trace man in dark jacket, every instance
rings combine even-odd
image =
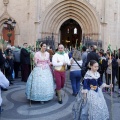
[[[21,71],[22,81],[27,82],[28,77],[30,73],[30,52],[28,52],[27,47],[28,46],[27,43],[24,43],[23,46],[24,46],[21,50],[20,55],[21,69]]]
[[[104,74],[106,70],[108,65],[107,66],[108,61],[107,60],[104,56],[104,54],[101,50],[99,53],[100,58],[99,63],[99,70],[98,70],[100,74],[102,82],[103,80],[103,74]]]
[[[92,50],[89,54],[88,52],[87,60],[87,64],[86,65],[88,65],[88,63],[91,61],[89,60],[94,60],[98,62],[99,62],[99,58],[100,58],[98,54],[96,52],[97,46],[94,45],[92,48]]]
[[[5,61],[5,57],[4,59],[2,51],[0,48],[0,70],[3,70]]]

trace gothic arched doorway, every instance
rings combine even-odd
[[[75,46],[77,42],[77,46],[79,46],[82,39],[82,30],[80,26],[75,20],[71,19],[70,19],[66,21],[62,24],[62,25],[60,29],[61,37],[60,36],[60,41],[65,47],[70,48],[70,46],[72,47],[76,47]]]

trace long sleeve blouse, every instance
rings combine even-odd
[[[63,54],[54,53],[56,54],[54,56],[53,54],[52,63],[56,70],[60,70],[61,68],[64,64],[65,63],[68,65],[70,65],[70,60],[68,56],[69,55],[65,53]]]
[[[93,91],[98,92],[98,88],[102,88],[106,86],[106,83],[103,83],[103,82],[100,77],[100,75],[97,71],[94,76],[93,74],[90,70],[88,71],[87,72],[84,78],[83,84],[83,88],[82,92],[85,93],[86,93],[90,90],[95,90]]]
[[[48,68],[50,63],[49,54],[50,53],[46,52],[45,51],[44,56],[40,53],[42,52],[36,52],[34,57],[34,61],[37,67],[40,67],[44,69]]]
[[[81,70],[81,68],[77,65],[79,64],[81,67],[83,62],[82,60],[77,61],[78,63],[78,64],[75,62],[73,58],[70,59],[70,60],[72,63],[70,71],[74,71]]]

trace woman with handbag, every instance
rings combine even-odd
[[[106,87],[108,88],[112,88],[113,86],[112,84],[108,85],[101,80],[100,75],[97,71],[99,66],[98,67],[98,63],[94,60],[91,60],[89,64],[89,66],[90,70],[88,70],[84,78],[83,84],[83,88],[82,92],[84,95],[84,101],[86,101],[87,99],[88,104],[88,108],[89,120],[108,120],[109,118],[109,114],[105,99],[104,98],[102,91],[102,88]]]
[[[81,67],[82,65],[81,55],[80,51],[76,50],[74,50],[72,58],[70,59],[71,61],[70,78],[72,87],[73,93],[72,95],[76,97],[80,89],[80,79],[82,78],[81,73],[81,69],[78,65],[78,63]]]

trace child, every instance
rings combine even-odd
[[[112,84],[108,85],[105,83],[103,83],[100,77],[100,75],[97,71],[99,66],[98,67],[98,63],[94,60],[91,60],[89,64],[90,70],[88,70],[84,78],[83,84],[83,88],[82,93],[84,94],[84,98],[85,102],[87,99],[88,104],[88,108],[89,120],[108,120],[109,118],[109,114],[107,106],[102,92],[102,88],[106,87],[108,88],[112,88]]]

